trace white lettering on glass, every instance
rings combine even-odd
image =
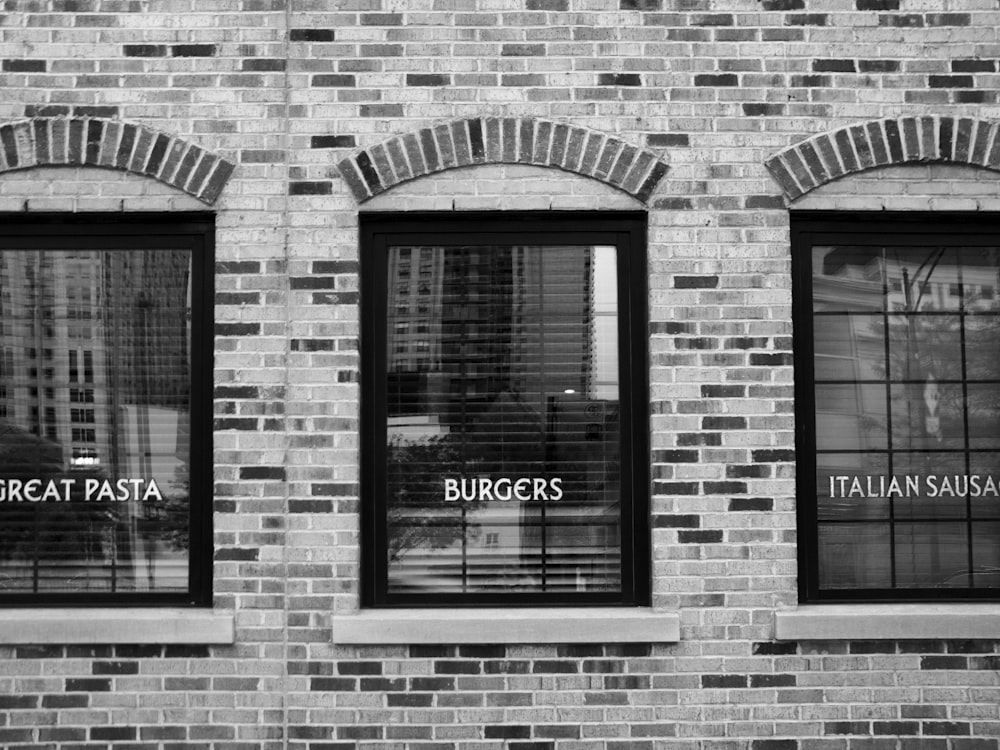
[[[532,501],[559,500],[563,497],[562,478],[556,477],[548,479],[538,477],[502,478],[495,479],[485,478],[465,478],[445,477],[444,481],[444,498],[445,502],[466,501],[508,501],[515,499],[524,502]]]

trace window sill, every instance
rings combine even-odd
[[[672,643],[680,640],[679,616],[675,613],[659,613],[647,608],[598,607],[594,608],[515,608],[363,610],[354,614],[336,615],[333,619],[333,642],[338,645],[482,644],[657,643]]]
[[[957,604],[943,603],[939,604],[840,604],[804,605],[795,610],[776,612],[776,640],[837,640],[940,639],[1000,639],[1000,604],[986,603]]]
[[[9,645],[48,644],[231,644],[235,642],[235,619],[233,615],[205,609],[155,608],[54,608],[50,609],[8,609],[0,613],[0,644]]]

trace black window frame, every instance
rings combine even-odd
[[[649,518],[648,311],[646,247],[647,216],[645,212],[372,212],[360,214],[361,326],[361,606],[384,608],[400,607],[565,606],[649,606],[651,595],[650,522]],[[537,592],[514,594],[387,594],[387,536],[379,531],[379,522],[386,517],[386,499],[375,484],[386,463],[386,395],[388,302],[387,247],[391,245],[550,244],[558,238],[559,244],[613,245],[617,246],[618,290],[619,376],[621,415],[622,514],[621,519],[622,590],[613,594],[594,593],[560,594]]]
[[[0,593],[0,607],[210,607],[213,595],[213,404],[215,217],[213,212],[76,213],[0,213],[0,253],[9,248],[58,251],[63,250],[155,251],[159,249],[180,249],[192,251],[191,294],[191,325],[190,444],[189,475],[190,494],[188,544],[188,588],[186,592],[97,591],[77,592],[33,592]],[[81,382],[75,385],[77,390],[92,392],[93,384]],[[92,403],[93,395],[81,402]]]
[[[825,245],[874,246],[917,246],[1000,247],[1000,215],[962,212],[795,211],[790,214],[793,325],[794,339],[795,459],[796,463],[798,599],[802,604],[861,603],[910,603],[1000,601],[1000,589],[950,587],[821,589],[819,583],[818,505],[816,501],[817,483],[817,447],[812,247]],[[963,519],[969,535],[974,521],[968,513]],[[889,558],[894,560],[894,549],[890,547]]]

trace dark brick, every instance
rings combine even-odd
[[[252,72],[280,72],[285,70],[286,64],[286,60],[279,58],[252,58],[243,60],[241,66],[241,71]]]
[[[356,84],[355,76],[350,74],[317,74],[312,77],[311,81],[311,85],[315,87],[354,87]]]
[[[855,6],[857,10],[882,11],[890,11],[899,10],[900,0],[856,0]]]
[[[310,148],[354,148],[356,144],[355,136],[349,135],[314,135],[311,139]]]
[[[717,688],[743,688],[747,687],[748,681],[747,675],[731,674],[707,674],[701,676],[701,686],[706,689]]]
[[[647,136],[646,141],[649,146],[654,147],[684,147],[689,146],[690,139],[688,134],[666,133],[655,133]]]
[[[375,661],[364,661],[362,662],[339,662],[337,665],[337,672],[341,675],[382,675],[382,663]]]
[[[928,86],[931,88],[974,88],[974,78],[970,75],[932,75],[928,75]]]
[[[944,722],[924,721],[920,723],[921,733],[925,735],[949,735],[953,736],[960,735],[970,735],[971,730],[970,724],[961,722]],[[914,731],[909,733],[915,734],[918,732]]]
[[[331,42],[335,41],[335,31],[331,29],[301,28],[292,28],[289,33],[289,40],[293,42]]]
[[[0,695],[0,710],[35,709],[38,707],[39,699],[39,695]]]
[[[686,447],[691,446],[721,446],[721,434],[713,432],[711,433],[682,433],[677,436],[677,445]]]
[[[767,498],[730,498],[728,508],[729,512],[748,512],[771,511],[773,510],[774,503],[773,499]]]
[[[455,689],[455,678],[437,677],[413,677],[410,681],[410,689],[413,691],[429,691],[433,692],[450,691]]]
[[[745,115],[754,117],[765,116],[780,116],[785,114],[786,108],[784,104],[774,103],[743,103],[742,108]]]
[[[737,74],[727,73],[724,74],[701,74],[695,75],[694,82],[696,86],[739,86]]]
[[[751,366],[783,366],[792,364],[792,355],[788,353],[751,353],[749,356],[749,362]]]
[[[795,451],[788,449],[763,449],[751,451],[752,460],[759,463],[772,462],[789,462],[795,460]]]
[[[90,735],[89,739],[93,741],[107,740],[111,741],[130,740],[137,739],[137,728],[125,726],[113,726],[109,727],[92,727],[89,733]]]
[[[873,724],[873,733],[876,735],[891,735],[895,736],[904,735],[914,735],[919,733],[919,723],[915,721],[875,721]]]
[[[127,57],[163,57],[167,55],[167,49],[166,45],[149,44],[127,44],[123,46],[123,54]]]
[[[683,530],[678,532],[678,542],[688,544],[700,544],[721,543],[723,540],[723,534],[722,530],[708,530],[686,531]]]
[[[531,727],[523,725],[488,725],[484,727],[484,737],[487,739],[528,739],[531,735]]]
[[[752,652],[755,655],[793,655],[797,653],[797,644],[792,642],[754,642]]]
[[[253,480],[261,479],[266,480],[277,480],[284,481],[286,477],[285,467],[281,466],[245,466],[240,468],[239,475],[240,479]]]
[[[46,72],[47,63],[43,60],[11,59],[4,59],[2,62],[2,71],[7,72],[43,73]]]
[[[255,418],[216,418],[213,423],[216,430],[239,430],[256,431],[258,428],[258,420]]]
[[[956,73],[995,72],[997,69],[995,60],[971,58],[972,59],[960,59],[951,61],[951,72]]]
[[[742,417],[728,416],[707,416],[702,419],[701,427],[706,430],[723,430],[746,429],[747,425],[746,418]]]
[[[878,73],[897,72],[901,69],[899,61],[893,60],[858,60],[858,68],[860,73]]]
[[[482,674],[482,666],[481,662],[475,661],[439,661],[434,663],[434,670],[435,674],[451,674],[455,675],[466,674]]]
[[[65,685],[66,692],[111,692],[111,680],[102,678],[67,678]]]
[[[569,0],[526,0],[526,10],[533,11],[554,11],[559,12],[569,10]]]
[[[220,548],[216,549],[214,559],[218,561],[257,561],[259,554],[259,550],[255,548],[231,547],[233,548]]]
[[[826,72],[847,72],[852,73],[856,72],[856,65],[854,60],[846,59],[818,59],[812,61],[812,70],[817,73]]]
[[[730,464],[726,466],[726,475],[727,479],[767,478],[771,476],[771,467],[765,464],[749,465],[738,465]]]
[[[408,86],[427,87],[447,86],[451,84],[451,76],[444,74],[407,74],[405,79]]]
[[[334,510],[332,501],[326,500],[311,500],[289,499],[289,513],[330,513]]]
[[[180,45],[171,45],[170,50],[172,57],[213,57],[216,53],[216,46],[211,44],[180,44]]]
[[[720,277],[712,275],[713,276],[675,276],[673,279],[673,287],[679,289],[714,289],[718,287]]]
[[[781,11],[804,10],[805,6],[804,0],[763,0],[762,5],[762,9],[766,11]]]
[[[215,334],[219,336],[233,336],[256,335],[260,333],[260,323],[216,323],[214,329]]]
[[[755,674],[749,676],[751,688],[762,688],[795,687],[797,683],[795,674]]]
[[[786,17],[786,24],[792,26],[826,26],[828,22],[828,18],[826,14],[815,13],[800,14],[790,15]]]
[[[972,22],[972,18],[970,14],[966,13],[933,13],[926,16],[927,25],[933,27],[956,26],[969,26]]]
[[[750,750],[799,750],[798,743],[796,740],[788,739],[759,739],[751,741]]]
[[[868,722],[854,721],[832,721],[823,723],[823,735],[871,735],[871,728]]]
[[[700,488],[697,482],[679,482],[657,481],[653,483],[654,493],[660,494],[683,495],[696,495],[700,494]]]
[[[948,670],[961,669],[966,669],[970,666],[968,657],[962,656],[922,656],[920,662],[920,668],[924,670],[939,670],[944,669]]]
[[[87,708],[90,704],[90,696],[84,693],[79,693],[70,695],[62,694],[57,694],[42,696],[41,708]]]
[[[641,86],[642,83],[640,74],[634,73],[599,73],[597,83],[600,86]]]

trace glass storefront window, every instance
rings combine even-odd
[[[630,271],[644,272],[639,221],[590,217],[575,225],[567,221],[451,218],[388,220],[382,215],[363,222],[367,331],[364,344],[369,463],[365,479],[365,510],[370,522],[371,595],[373,603],[523,601],[543,603],[638,601],[646,582],[636,581],[636,507],[643,492],[631,453],[644,443],[645,418],[637,415],[636,388],[630,373],[645,360],[630,329],[642,320],[631,299],[640,292],[629,280]],[[420,258],[420,275],[409,274],[411,259]]]
[[[1000,494],[1000,360],[996,343],[1000,338],[1000,246],[996,229],[982,220],[950,220],[945,216],[917,221],[899,216],[793,216],[796,311],[796,367],[798,419],[808,427],[799,431],[800,521],[806,546],[803,574],[806,600],[967,598],[1000,594],[1000,537],[995,534]]]
[[[205,603],[206,592],[205,518],[210,496],[204,456],[209,445],[204,379],[211,339],[203,327],[210,324],[211,221],[179,217],[167,223],[120,220],[115,225],[76,216],[65,223],[10,221],[0,233],[0,344],[3,389],[0,404],[0,601],[42,603]]]

